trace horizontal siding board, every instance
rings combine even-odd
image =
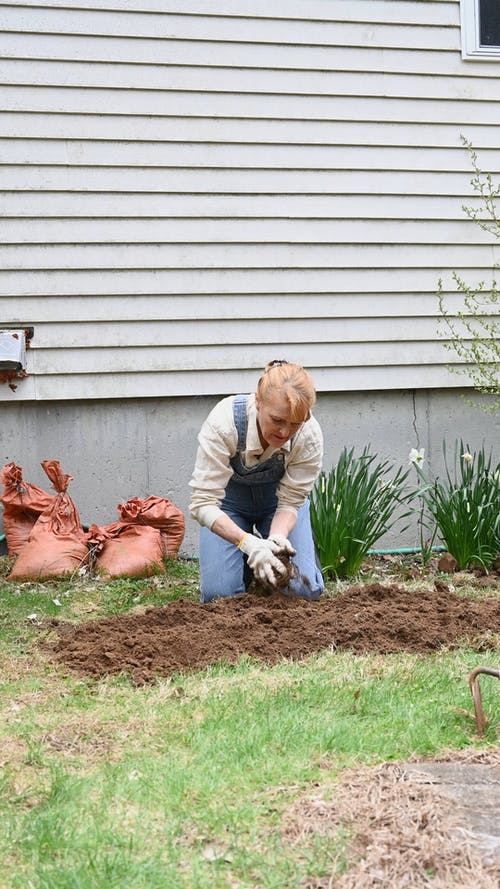
[[[0,28],[6,31],[42,34],[46,33],[90,35],[132,38],[227,41],[257,44],[301,44],[325,46],[347,45],[359,47],[375,45],[383,47],[402,46],[410,48],[456,50],[460,48],[460,31],[455,26],[431,27],[424,25],[389,24],[385,22],[314,21],[287,19],[285,32],[281,20],[272,18],[260,19],[249,17],[244,19],[228,16],[166,15],[130,13],[120,15],[107,10],[58,9],[47,7],[12,8],[0,5]]]
[[[171,371],[202,370],[219,367],[234,368],[247,365],[250,355],[263,367],[271,354],[293,352],[297,361],[311,366],[338,367],[404,366],[445,364],[449,363],[449,355],[441,342],[420,341],[411,348],[408,342],[390,343],[379,342],[365,343],[288,343],[285,339],[275,337],[274,342],[228,344],[204,345],[203,349],[187,345],[152,346],[129,348],[109,347],[100,350],[80,349],[49,349],[33,350],[31,357],[34,373],[44,375],[93,374],[97,377],[106,374],[132,373],[139,366],[144,373]]]
[[[243,132],[240,119],[219,119],[212,117],[198,117],[194,119],[179,117],[143,116],[139,119],[122,115],[49,114],[0,111],[0,137],[5,140],[4,149],[8,149],[7,139],[21,139],[82,140],[96,143],[102,152],[106,150],[104,143],[127,142],[136,143],[140,150],[145,142],[175,145],[179,143],[212,143],[224,146],[228,143],[235,144],[302,146],[345,146],[363,148],[375,146],[446,149],[453,148],[456,156],[455,163],[466,163],[465,156],[459,161],[460,135],[455,124],[423,124],[419,122],[387,123],[357,121],[271,120],[246,119]],[[483,155],[483,150],[500,149],[500,128],[489,125],[468,125],[464,129],[467,137]]]
[[[365,292],[375,295],[379,293],[435,293],[439,277],[444,278],[446,287],[454,269],[465,280],[489,280],[488,263],[481,263],[475,268],[465,268],[460,265],[444,264],[441,250],[440,265],[426,268],[411,267],[402,269],[357,267],[354,271],[350,268],[336,268],[333,273],[331,268],[253,269],[251,276],[246,269],[124,270],[120,268],[95,270],[48,270],[43,272],[26,269],[18,271],[0,271],[0,296],[23,297],[68,296],[79,299],[87,295],[194,294],[286,294],[333,293],[354,294]],[[23,301],[17,299],[18,308],[14,320],[18,320]]]
[[[105,62],[115,64],[156,65],[160,68],[171,65],[244,67],[289,70],[334,71],[338,70],[393,73],[408,73],[465,77],[498,77],[498,63],[494,61],[468,62],[465,67],[458,51],[447,51],[439,46],[433,49],[391,47],[390,52],[374,43],[363,47],[362,53],[349,45],[332,47],[268,44],[259,44],[257,60],[254,44],[250,43],[232,42],[143,39],[136,37],[132,40],[112,37],[4,32],[2,39],[2,57],[9,58],[73,61]]]
[[[407,0],[403,3],[395,3],[391,0],[341,0],[335,0],[334,4],[319,0],[275,0],[270,8],[268,0],[224,0],[158,0],[103,0],[101,7],[126,16],[132,12],[170,14],[208,15],[259,18],[274,18],[326,21],[330,20],[391,22],[399,24],[454,25],[458,22],[456,3],[446,0]],[[96,0],[36,0],[36,6],[67,10],[96,9]],[[1,6],[27,7],[31,5],[24,0],[10,0]]]
[[[5,385],[0,397],[7,402],[18,402],[21,396],[23,400],[54,401],[55,381],[57,379],[57,398],[61,400],[121,399],[144,398],[146,378],[148,396],[160,398],[182,396],[226,395],[239,391],[253,391],[256,375],[262,368],[263,364],[253,363],[254,354],[252,350],[241,356],[243,367],[229,370],[221,370],[220,365],[210,369],[179,372],[138,374],[134,372],[113,374],[78,374],[29,376],[23,383],[22,396],[19,387],[14,393]],[[313,375],[318,392],[405,390],[463,387],[466,383],[464,377],[451,374],[444,365],[385,366],[373,367],[315,367],[308,361],[308,368]],[[297,360],[307,361],[307,355],[297,356]],[[283,350],[280,343],[279,354]]]
[[[3,86],[0,91],[4,110],[36,111],[45,113],[60,112],[100,114],[155,114],[160,107],[163,114],[174,116],[206,116],[208,111],[214,116],[265,119],[270,116],[277,119],[330,120],[400,121],[430,123],[439,115],[441,121],[463,126],[481,124],[497,125],[499,117],[498,103],[490,102],[456,101],[442,102],[430,99],[405,99],[386,97],[382,103],[379,97],[357,97],[356,101],[350,96],[262,95],[246,94],[243,105],[240,93],[228,93],[224,95],[210,94],[210,103],[202,92],[164,92],[160,94],[154,91],[132,92],[105,89],[62,89],[46,87],[32,88]]]
[[[443,260],[453,267],[457,265],[467,268],[474,268],[485,265],[492,267],[500,260],[500,245],[483,246],[475,245],[448,245],[445,250],[441,245],[429,244],[406,245],[380,244],[258,244],[249,243],[235,244],[167,244],[79,245],[77,251],[73,245],[0,245],[0,267],[6,270],[96,269],[275,269],[280,268],[301,269],[398,269],[404,271],[410,268],[435,268]]]
[[[371,220],[346,218],[336,219],[251,219],[247,218],[159,219],[152,217],[148,219],[14,219],[0,218],[0,244],[101,244],[123,243],[132,244],[154,242],[163,244],[195,241],[199,244],[239,243],[277,244],[282,243],[315,244],[323,243],[332,245],[357,243],[372,244],[449,244],[451,239],[454,244],[483,245],[497,241],[493,234],[485,233],[469,221],[431,220],[395,220],[381,219],[376,227]]]
[[[44,166],[63,167],[69,164],[74,168],[79,166],[100,167],[131,167],[164,169],[178,166],[215,169],[276,169],[281,171],[290,169],[330,171],[357,170],[394,171],[397,165],[399,171],[432,171],[436,174],[458,172],[469,175],[470,161],[465,151],[458,152],[451,148],[435,148],[372,146],[368,152],[364,146],[289,145],[230,144],[232,145],[178,143],[92,142],[88,140],[67,140],[8,139],[2,147],[2,163],[8,165]],[[482,162],[486,169],[496,172],[500,169],[500,151],[492,149],[482,151]]]
[[[384,221],[396,219],[408,221],[408,193],[398,194],[270,194],[142,193],[41,191],[0,191],[0,213],[14,223],[15,218],[28,222],[27,217],[46,220],[48,225],[59,216],[64,224],[69,218],[92,218],[97,224],[103,216],[108,220],[133,218],[139,228],[144,218],[164,219],[237,217],[264,220],[270,217],[315,220],[346,218]],[[465,202],[479,210],[480,206],[467,192],[465,179],[461,195],[411,195],[411,206],[415,224],[429,220],[446,220],[462,225],[459,219],[461,204]]]
[[[103,348],[115,351],[120,347],[128,347],[133,357],[136,347],[150,347],[155,350],[169,346],[181,347],[221,345],[240,343],[247,345],[258,342],[262,344],[276,344],[276,328],[279,323],[280,339],[290,344],[370,344],[375,340],[379,343],[407,343],[410,350],[419,341],[432,342],[436,335],[437,325],[435,317],[412,318],[410,326],[406,317],[390,317],[370,318],[370,323],[366,324],[366,318],[324,318],[320,326],[312,319],[280,317],[276,307],[274,317],[267,319],[257,318],[247,319],[242,330],[241,318],[227,319],[198,319],[195,326],[190,319],[181,320],[139,320],[132,324],[128,322],[79,323],[78,328],[73,324],[57,322],[52,324],[44,323],[37,326],[37,334],[30,351],[55,353],[64,341],[65,350],[88,349],[91,355],[102,355]],[[36,362],[44,360],[42,355],[37,355]]]
[[[413,326],[413,320],[422,318],[435,320],[437,301],[436,293],[423,292],[393,293],[389,291],[374,293],[334,293],[280,294],[275,292],[246,294],[148,294],[131,296],[108,294],[106,299],[93,295],[72,299],[68,295],[56,296],[24,296],[22,301],[23,315],[19,315],[19,298],[6,296],[0,297],[0,316],[23,322],[38,325],[32,346],[35,350],[54,330],[65,343],[67,332],[75,323],[79,328],[69,334],[73,337],[77,336],[80,325],[106,323],[109,327],[111,336],[116,325],[131,322],[130,329],[133,337],[138,317],[143,322],[151,321],[157,325],[179,321],[228,320],[278,320],[281,326],[284,317],[291,319],[317,319],[321,321],[333,319],[403,319]],[[451,313],[461,307],[463,301],[456,293],[446,292],[446,301]],[[49,330],[45,335],[45,324]]]
[[[5,165],[0,165],[0,189],[15,190],[107,191],[111,192],[130,191],[131,187],[140,192],[204,193],[293,194],[381,194],[422,195],[435,194],[461,196],[470,191],[469,178],[465,173],[420,171],[320,170],[297,169],[293,170],[268,169],[166,168],[113,168],[111,176],[109,168]]]
[[[247,94],[231,93],[219,94],[215,93],[143,90],[134,91],[88,88],[74,88],[11,86],[5,85],[0,88],[0,101],[4,111],[59,112],[101,114],[156,114],[160,108],[163,115],[196,117],[209,115],[233,118],[321,120],[352,120],[431,123],[437,119],[442,123],[452,123],[464,127],[470,124],[498,125],[500,121],[499,103],[492,101],[474,101],[472,97],[446,101],[430,98],[410,98],[367,96],[330,96]]]
[[[94,63],[0,60],[0,82],[14,86],[33,85],[37,87],[100,88],[105,84],[107,90],[214,92],[218,93],[285,94],[319,96],[342,96],[419,97],[419,101],[425,99],[495,101],[499,93],[499,78],[452,77],[442,76],[438,79],[427,74],[393,74],[389,83],[386,72],[371,72],[368,78],[365,71],[293,71],[213,67],[168,66],[163,67]]]

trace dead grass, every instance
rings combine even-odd
[[[44,683],[44,697],[68,693],[62,677],[57,670],[51,669],[50,679],[47,679],[47,660],[42,651],[34,644],[30,644],[26,653],[20,654],[7,651],[0,651],[0,674],[2,678],[2,683],[6,686],[10,685],[23,688],[22,695],[25,696],[27,686],[37,680],[46,679]]]
[[[447,889],[459,885],[464,889],[498,889],[500,878],[500,860],[491,861],[473,841],[460,810],[441,795],[437,789],[425,782],[424,775],[406,773],[402,764],[385,763],[377,767],[343,771],[338,783],[321,793],[299,799],[285,814],[283,822],[283,837],[286,844],[303,851],[312,846],[317,836],[330,837],[338,846],[339,836],[345,836],[344,850],[338,853],[332,873],[327,877],[312,877],[302,883],[303,889],[372,889],[379,886],[385,889]],[[500,750],[455,752],[441,755],[438,760],[493,765],[500,765]]]
[[[411,592],[424,588],[429,590],[440,589],[477,599],[490,598],[500,591],[500,574],[496,569],[486,574],[479,569],[458,571],[451,573],[441,572],[438,567],[438,558],[432,558],[425,570],[420,567],[418,554],[410,554],[405,556],[393,555],[370,556],[363,565],[360,573],[361,581],[366,582],[372,579],[402,585]],[[345,586],[353,581],[344,581]]]
[[[65,757],[79,757],[84,756],[87,764],[104,757],[109,761],[118,755],[123,753],[123,744],[126,739],[122,734],[117,733],[116,724],[110,723],[102,723],[95,719],[80,720],[68,724],[60,725],[55,729],[42,734],[41,741],[50,753]],[[138,726],[130,726],[130,734],[137,732]]]
[[[0,769],[4,769],[8,765],[18,768],[25,763],[27,752],[27,747],[25,742],[22,738],[10,737],[2,738],[0,760]]]

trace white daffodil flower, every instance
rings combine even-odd
[[[469,452],[465,452],[465,453],[461,455],[462,459],[468,464],[473,462],[473,457]]]
[[[411,448],[409,455],[409,465],[421,465],[424,461],[425,449],[423,448],[418,449],[416,448]]]

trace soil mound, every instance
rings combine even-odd
[[[466,638],[478,650],[494,643],[493,634],[500,634],[500,599],[473,600],[448,592],[424,590],[410,592],[396,585],[386,586],[376,583],[353,587],[333,598],[324,597],[318,602],[277,594],[264,597],[249,593],[229,599],[221,599],[204,605],[181,599],[161,607],[152,607],[142,613],[95,620],[79,625],[57,625],[57,639],[50,643],[50,654],[57,661],[85,675],[94,677],[126,672],[138,686],[179,670],[192,671],[221,661],[235,663],[241,655],[248,654],[268,663],[275,663],[284,658],[299,659],[327,647],[348,648],[358,652],[430,652],[444,646],[456,646]]]

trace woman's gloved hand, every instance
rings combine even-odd
[[[277,534],[273,534],[268,537],[267,541],[271,546],[272,552],[275,554],[283,554],[291,556],[295,555],[296,551],[288,539],[282,535]]]
[[[240,542],[238,546],[247,556],[249,566],[252,570],[257,580],[272,586],[276,582],[277,576],[284,574],[286,570],[284,565],[275,555],[272,548],[272,542],[268,539],[262,539],[248,532]]]

